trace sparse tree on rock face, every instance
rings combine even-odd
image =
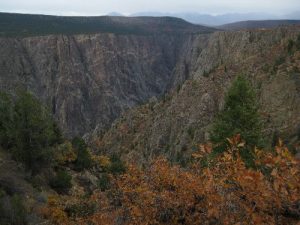
[[[217,146],[216,149],[221,152],[225,150],[228,146],[227,138],[235,136],[236,134],[240,134],[246,145],[248,149],[252,149],[256,146],[260,146],[262,142],[261,133],[261,125],[260,118],[258,112],[258,102],[256,98],[255,93],[248,81],[242,76],[238,76],[235,81],[234,81],[225,98],[225,104],[223,109],[218,115],[213,127],[211,135],[211,141]]]

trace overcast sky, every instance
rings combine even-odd
[[[5,12],[39,13],[57,15],[101,15],[113,12],[119,12],[125,14],[129,14],[139,12],[152,11],[173,13],[178,12],[193,12],[215,14],[233,13],[264,12],[274,14],[285,14],[292,13],[296,11],[300,11],[300,0],[0,0],[0,11]]]

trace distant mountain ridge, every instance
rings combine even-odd
[[[256,29],[263,28],[267,29],[274,28],[282,26],[296,25],[300,25],[300,20],[263,20],[261,21],[244,21],[227,24],[220,26],[217,27],[217,28],[225,30],[233,30],[252,29]]]
[[[101,33],[130,34],[142,34],[165,33],[203,33],[212,32],[216,29],[193,24],[187,22],[182,19],[169,17],[129,17],[107,16],[85,17],[74,17],[58,16],[38,15],[7,13],[0,13],[0,36],[9,36],[13,37],[18,36],[40,36],[54,34],[78,34]]]
[[[226,24],[231,23],[242,21],[255,20],[300,20],[300,12],[295,12],[290,14],[279,16],[271,14],[261,13],[230,13],[218,15],[203,14],[195,12],[179,13],[171,13],[149,12],[140,12],[138,13],[132,14],[129,16],[169,16],[181,18],[191,23],[204,25],[209,26],[218,26]]]

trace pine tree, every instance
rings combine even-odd
[[[90,153],[89,153],[87,145],[83,139],[79,137],[75,137],[72,141],[72,144],[76,151],[77,155],[77,159],[75,162],[75,169],[79,171],[90,168],[92,165],[92,161]]]
[[[211,135],[211,140],[216,146],[217,151],[221,152],[225,150],[228,146],[227,138],[240,134],[242,139],[246,142],[248,149],[253,149],[254,146],[260,146],[262,142],[261,133],[261,125],[260,118],[258,112],[258,104],[255,93],[253,89],[247,80],[242,76],[238,76],[233,83],[226,96],[225,99],[224,109],[218,115],[213,127]]]
[[[24,163],[27,169],[28,169],[35,173],[42,167],[50,163],[51,159],[51,147],[58,143],[61,139],[58,129],[54,122],[50,113],[30,92],[20,92],[14,105],[13,128],[13,140],[14,144],[13,149],[13,153],[16,159]]]
[[[12,101],[9,95],[5,93],[1,92],[0,93],[0,145],[5,148],[8,148],[11,144],[11,136],[12,126],[13,106]]]

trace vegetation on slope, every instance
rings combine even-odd
[[[47,206],[41,209],[41,214],[56,224],[92,224],[96,225],[109,224],[246,224],[296,224],[300,218],[300,213],[298,209],[300,202],[300,162],[289,151],[280,140],[273,151],[257,148],[260,138],[260,125],[254,93],[247,81],[242,77],[238,77],[228,91],[224,108],[217,120],[212,138],[216,144],[222,143],[222,153],[213,156],[214,144],[199,145],[197,150],[192,156],[192,161],[184,167],[172,165],[169,161],[162,157],[155,158],[148,165],[141,169],[138,162],[127,164],[128,170],[120,174],[106,174],[100,181],[99,188],[93,191],[90,196],[83,197],[84,193],[66,196],[53,196]],[[245,152],[251,152],[251,167],[249,167],[249,161],[245,160]],[[77,208],[87,208],[84,214]],[[234,135],[228,139],[226,135]]]
[[[73,169],[81,171],[90,167],[94,162],[91,157],[87,147],[83,140],[79,138],[75,139],[72,145],[68,140],[64,139],[59,129],[47,108],[43,105],[30,92],[20,91],[13,97],[6,93],[0,93],[0,198],[0,224],[24,225],[28,224],[30,216],[35,215],[34,205],[39,204],[41,200],[36,197],[41,190],[52,188],[58,193],[63,194],[68,194],[73,185],[72,180],[72,176],[69,171]],[[25,197],[28,204],[25,204]],[[29,197],[33,198],[29,202]]]
[[[300,165],[281,142],[277,145],[274,152],[267,152],[255,148],[255,163],[258,170],[250,169],[246,167],[239,153],[244,144],[239,135],[229,139],[230,145],[227,150],[209,163],[209,167],[202,168],[200,162],[203,157],[212,151],[211,145],[200,145],[198,152],[193,155],[194,163],[188,168],[184,169],[178,166],[173,166],[166,160],[162,158],[153,161],[149,167],[142,169],[133,164],[128,165],[128,170],[125,174],[116,176],[109,176],[110,182],[110,187],[104,191],[100,189],[93,192],[89,197],[77,196],[53,196],[46,207],[40,210],[43,215],[55,224],[92,224],[96,225],[121,224],[241,224],[296,224],[300,217],[299,207],[300,201]],[[78,208],[84,208],[88,210],[83,214],[73,209]]]
[[[161,156],[149,162],[149,166],[142,168],[136,163],[130,163],[125,166],[117,155],[110,156],[94,155],[90,153],[87,146],[82,139],[76,138],[71,142],[64,140],[56,143],[51,154],[52,162],[48,169],[55,174],[49,181],[50,186],[57,191],[46,195],[46,204],[40,204],[33,212],[53,224],[91,224],[95,225],[102,224],[209,224],[213,223],[222,224],[295,224],[300,218],[299,206],[300,202],[300,163],[279,140],[274,152],[252,148],[254,166],[251,168],[246,166],[241,154],[244,149],[249,150],[249,147],[239,134],[229,139],[224,152],[214,157],[209,157],[212,153],[213,149],[211,144],[199,145],[196,152],[192,155],[192,162],[184,167],[173,165]],[[13,105],[12,109],[7,111],[17,113],[23,112],[22,121],[28,127],[27,121],[36,121],[34,130],[38,131],[42,128],[47,128],[43,115],[45,109],[30,93],[26,93],[14,100],[8,100],[7,95],[3,95],[0,106],[1,112],[6,111],[8,105]],[[0,214],[4,215],[2,221],[8,221],[9,214],[16,224],[27,224],[27,219],[26,215],[28,208],[23,205],[22,198],[12,196],[8,198],[13,202],[17,201],[10,214],[3,210],[3,199],[12,194],[5,191],[2,198],[0,195]],[[40,144],[45,142],[45,138],[37,138],[34,146],[26,145],[29,149],[19,148],[20,152],[27,152]],[[1,119],[1,137],[11,137],[4,134],[6,124]],[[31,131],[29,135],[29,139],[40,136]],[[98,186],[91,188],[94,176]],[[24,214],[16,215],[12,213],[18,210]],[[10,118],[5,113],[0,113],[3,118]],[[82,173],[88,173],[88,177],[82,177]],[[242,85],[244,81],[238,80],[237,84]],[[9,146],[13,142],[8,141],[5,146]],[[18,98],[22,99],[21,108]],[[26,166],[26,161],[22,161]]]
[[[248,20],[250,21],[245,21],[237,22],[226,24],[220,26],[216,26],[220,29],[227,30],[235,30],[254,29],[267,29],[274,28],[282,26],[287,26],[300,25],[300,20],[260,20],[262,21],[256,20]]]
[[[102,32],[106,33],[127,34],[147,35],[155,33],[207,33],[215,31],[215,29],[198,25],[191,24],[181,19],[168,17],[157,18],[151,17],[138,17],[140,18],[99,16],[100,17],[67,17],[57,16],[35,15],[24,14],[0,13],[0,36],[7,37],[41,36],[43,35],[58,34],[64,34],[68,35],[75,34],[83,34],[98,33]]]

